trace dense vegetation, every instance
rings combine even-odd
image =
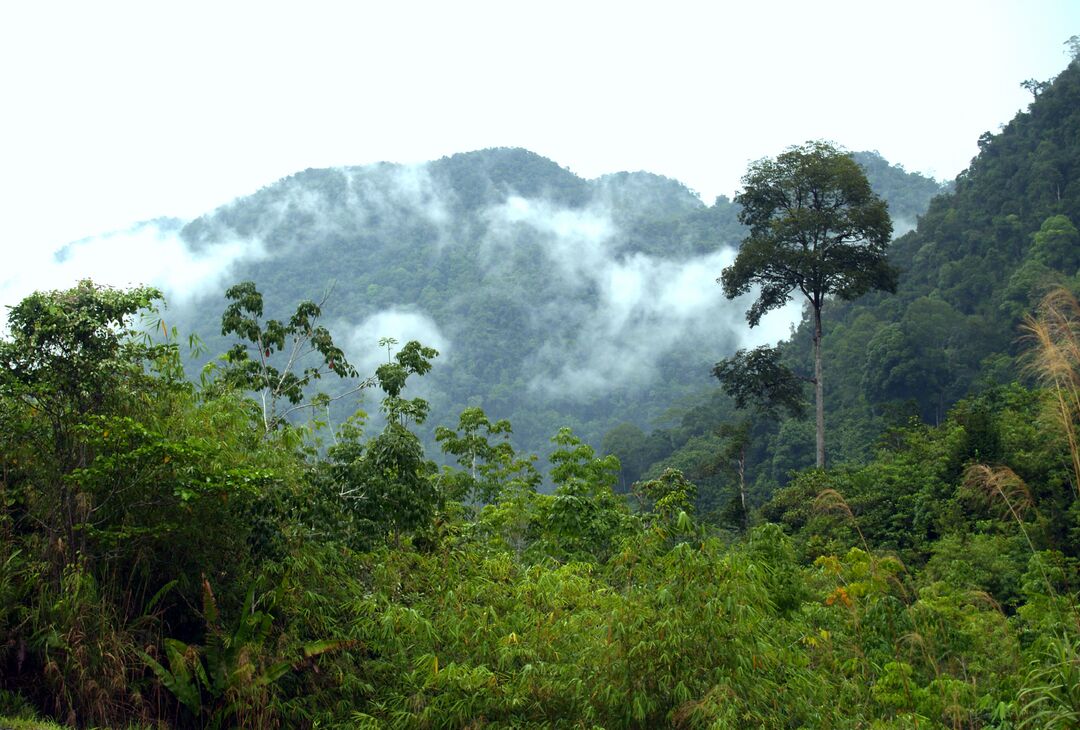
[[[305,727],[1068,728],[1080,725],[1080,316],[1076,220],[1080,191],[1080,69],[1074,63],[999,135],[987,137],[974,164],[893,249],[902,273],[897,293],[833,302],[823,345],[836,361],[829,384],[831,469],[802,469],[814,439],[789,408],[759,408],[747,419],[719,389],[708,403],[687,409],[678,427],[647,435],[631,423],[604,439],[625,460],[599,453],[568,428],[554,429],[545,474],[532,455],[513,449],[510,424],[472,405],[432,432],[448,466],[437,466],[418,434],[435,412],[415,386],[438,373],[440,354],[426,344],[385,340],[371,378],[358,381],[321,304],[269,295],[275,282],[232,286],[221,306],[225,356],[191,380],[176,333],[160,319],[161,292],[146,287],[119,292],[84,282],[67,291],[37,293],[11,309],[0,349],[0,715],[45,716],[79,727]],[[339,426],[322,425],[332,403],[317,388],[344,382],[380,398],[380,419],[358,412]],[[779,352],[791,368],[804,367],[810,344],[805,324]],[[583,189],[569,179],[546,193],[573,202]],[[757,488],[744,503],[732,485],[748,480]],[[691,206],[679,226],[715,213]],[[1048,139],[1058,152],[1036,155]],[[630,468],[647,475],[627,485]]]

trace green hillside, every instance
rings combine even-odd
[[[890,259],[901,271],[897,294],[870,294],[853,302],[831,301],[825,310],[823,348],[828,367],[825,383],[830,462],[836,464],[866,462],[881,432],[914,416],[929,424],[940,423],[959,399],[1020,378],[1020,321],[1053,285],[1079,286],[1080,241],[1074,221],[1080,220],[1080,69],[1074,63],[1050,84],[1031,105],[996,134],[987,133],[979,140],[980,152],[949,193],[935,197],[914,230],[900,237],[891,248]],[[724,441],[714,433],[720,424],[741,418],[719,391],[710,402],[687,410],[680,425],[650,438],[676,447],[659,452],[651,473],[658,473],[666,465],[678,465],[713,489],[718,504],[731,497],[732,484],[717,473],[715,461]],[[813,464],[813,425],[807,421],[786,420],[778,423],[756,423],[749,472],[763,499],[792,472]],[[809,323],[805,321],[783,349],[785,358],[798,373],[811,374]],[[620,443],[619,454],[632,447]],[[716,350],[716,360],[728,354]]]
[[[422,393],[432,402],[432,424],[453,423],[465,406],[480,406],[494,418],[509,418],[514,425],[514,442],[523,450],[546,454],[550,437],[564,424],[596,446],[606,431],[625,421],[645,430],[657,426],[672,403],[697,397],[709,388],[708,371],[716,356],[734,351],[744,335],[739,304],[728,303],[712,283],[745,233],[731,200],[721,197],[708,207],[678,181],[643,172],[620,173],[586,181],[551,161],[521,149],[489,149],[409,167],[392,164],[301,172],[186,225],[181,235],[191,246],[207,252],[234,239],[258,241],[265,251],[259,259],[240,263],[231,273],[233,280],[254,280],[266,298],[268,312],[283,312],[291,303],[333,289],[325,307],[328,319],[346,333],[346,350],[370,370],[377,364],[379,337],[419,338],[442,352]],[[938,183],[891,165],[875,153],[858,153],[874,185],[894,202],[898,216],[914,219],[942,188]],[[225,342],[216,336],[223,300],[198,301],[198,314],[181,324],[202,334],[213,353],[225,350]],[[339,421],[351,414],[355,400],[334,411]]]

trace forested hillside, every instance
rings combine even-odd
[[[671,404],[709,391],[708,371],[716,357],[732,352],[746,336],[739,304],[728,303],[713,282],[746,232],[737,219],[737,207],[723,196],[708,207],[679,182],[647,173],[621,173],[586,181],[551,161],[521,149],[494,149],[456,155],[420,166],[382,165],[371,167],[304,171],[188,224],[180,234],[192,247],[209,252],[237,240],[258,242],[260,253],[235,265],[232,280],[253,280],[266,298],[268,316],[281,316],[292,303],[333,289],[325,303],[327,315],[343,333],[343,346],[370,372],[379,361],[378,338],[419,339],[440,349],[439,364],[422,390],[432,405],[433,423],[450,423],[466,406],[480,406],[493,417],[512,419],[516,446],[546,455],[550,436],[567,424],[592,444],[621,421],[642,429],[656,427]],[[898,221],[913,221],[943,187],[934,181],[891,165],[874,152],[856,155],[877,189],[889,199]],[[225,342],[217,337],[222,299],[198,300],[196,314],[178,319],[181,329],[196,331],[218,352]],[[353,413],[355,399],[333,410],[339,422]],[[779,323],[773,337],[787,335],[787,322]]]
[[[937,425],[959,399],[1023,377],[1020,359],[1022,319],[1053,285],[1076,287],[1080,255],[1080,237],[1074,222],[1080,219],[1080,70],[1073,64],[1042,91],[1029,108],[995,134],[987,133],[980,140],[980,154],[956,181],[954,191],[935,198],[916,229],[900,237],[891,248],[890,259],[901,271],[896,294],[872,294],[852,302],[830,301],[826,308],[823,350],[830,369],[825,384],[831,463],[865,463],[882,432],[913,417]],[[715,460],[727,441],[715,432],[725,423],[736,423],[741,417],[718,387],[709,402],[687,410],[680,425],[649,436],[656,475],[666,466],[677,465],[700,482],[704,493],[714,490],[716,505],[732,498],[733,484]],[[758,498],[766,498],[776,484],[784,484],[793,471],[813,464],[813,425],[809,420],[756,421],[747,465],[748,479],[758,485]],[[799,373],[812,374],[809,321],[805,321],[782,348],[785,360]],[[606,440],[607,449],[621,456],[643,448],[646,437],[624,427]]]
[[[705,326],[686,266],[700,265],[709,292],[729,255],[717,248],[741,234],[730,200],[706,208],[677,183],[639,173],[586,182],[521,150],[500,150],[455,157],[418,169],[385,166],[357,171],[309,171],[187,226],[187,240],[211,253],[228,230],[259,244],[245,271],[266,275],[225,289],[211,317],[223,335],[206,340],[213,366],[192,377],[175,315],[155,288],[111,289],[85,280],[69,290],[37,292],[10,309],[0,348],[0,725],[30,728],[328,728],[834,728],[841,730],[1076,728],[1080,724],[1080,287],[1076,219],[1080,197],[1080,65],[1075,61],[999,134],[986,136],[971,167],[892,248],[900,279],[853,301],[825,300],[829,460],[812,470],[813,426],[754,400],[736,410],[723,382],[702,399],[672,405],[679,423],[647,434],[632,422],[610,430],[601,454],[565,424],[555,430],[545,465],[509,441],[512,424],[473,404],[442,420],[453,399],[429,384],[446,362],[460,363],[454,387],[487,381],[528,392],[536,372],[555,385],[535,426],[555,417],[573,382],[605,390],[618,368],[585,378],[601,328]],[[403,307],[405,290],[432,310],[410,313],[444,341],[377,341],[368,364],[352,320],[329,307]],[[662,306],[618,299],[592,271],[625,277],[646,258],[679,285]],[[360,276],[322,302],[290,297],[303,276],[329,261]],[[329,393],[363,391],[381,418],[331,416]],[[880,215],[883,208],[847,155],[813,143]],[[810,336],[805,322],[780,349],[780,364],[806,373]],[[495,325],[516,311],[520,351],[468,352],[502,335]],[[560,295],[581,332],[544,307]],[[895,167],[864,163],[867,174],[906,179]],[[629,377],[622,405],[649,403]],[[357,222],[400,236],[357,238]],[[666,358],[692,345],[680,336],[667,341]],[[401,274],[373,276],[389,260]],[[474,317],[458,332],[450,315]],[[643,348],[614,352],[627,362]]]

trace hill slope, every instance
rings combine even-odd
[[[727,302],[714,282],[744,234],[735,206],[723,196],[708,207],[678,181],[643,172],[619,173],[587,181],[535,154],[519,149],[492,149],[452,156],[420,166],[383,165],[303,171],[188,224],[181,235],[191,248],[209,253],[233,240],[255,241],[257,254],[235,264],[232,280],[254,279],[267,298],[267,316],[283,316],[294,303],[334,287],[326,307],[328,321],[364,371],[373,369],[381,356],[375,344],[380,337],[419,338],[443,353],[423,391],[433,404],[432,424],[454,423],[463,406],[479,405],[496,418],[511,418],[519,447],[545,454],[549,436],[567,423],[592,443],[619,422],[654,427],[672,402],[697,396],[708,384],[708,370],[718,355],[733,351],[748,336],[742,321],[743,303]],[[941,188],[936,182],[891,166],[874,153],[858,153],[874,182],[895,198],[905,217],[916,215]],[[224,300],[213,298],[198,302],[199,315],[189,323],[207,339],[216,353],[225,347],[213,337]],[[778,338],[788,331],[791,313],[775,318],[756,338]]]
[[[1018,325],[1048,287],[1060,283],[1080,290],[1080,237],[1074,224],[1080,220],[1080,67],[1074,62],[1023,112],[996,134],[986,133],[979,141],[980,153],[955,182],[955,191],[935,198],[915,229],[895,241],[889,256],[902,272],[897,294],[872,294],[853,302],[829,301],[824,313],[824,338],[827,442],[831,464],[865,461],[882,430],[916,415],[930,424],[942,421],[949,407],[967,394],[1019,378]],[[715,394],[709,403],[686,411],[680,424],[646,440],[675,446],[652,451],[654,473],[665,465],[678,465],[700,480],[714,496],[731,491],[713,467],[722,444],[714,432],[719,425],[740,418],[723,395]],[[812,465],[813,426],[809,422],[789,420],[779,424],[756,424],[748,477],[758,482],[760,497],[787,480],[791,471]],[[784,348],[786,359],[798,372],[810,373],[810,327],[804,321]]]

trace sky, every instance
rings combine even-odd
[[[408,2],[40,2],[0,5],[0,283],[49,281],[50,253],[67,242],[161,216],[192,218],[304,168],[431,160],[457,152],[496,146],[524,146],[587,178],[623,170],[646,170],[681,180],[709,203],[719,194],[733,195],[748,163],[810,139],[828,139],[853,150],[878,150],[889,160],[940,179],[950,179],[968,165],[981,132],[998,130],[1031,100],[1020,81],[1053,78],[1067,63],[1063,41],[1080,31],[1080,3],[1075,0],[911,0],[901,3],[778,0],[735,3],[682,1]]]

